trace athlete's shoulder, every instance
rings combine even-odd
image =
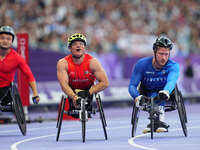
[[[167,64],[170,66],[179,66],[179,64],[175,61],[171,59],[169,59]]]
[[[93,59],[94,57],[87,53],[85,55],[86,60],[87,59]]]
[[[137,64],[142,65],[149,65],[150,64],[151,66],[153,57],[144,57],[140,59],[137,61]]]

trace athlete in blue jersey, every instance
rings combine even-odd
[[[156,124],[156,132],[167,132],[168,130],[169,125],[167,125],[164,121],[164,106],[166,102],[169,98],[171,93],[174,89],[176,85],[179,75],[179,65],[175,62],[170,59],[169,60],[170,55],[170,51],[171,51],[173,46],[172,42],[168,38],[164,36],[159,36],[161,37],[158,37],[153,45],[154,55],[153,57],[146,57],[139,60],[135,65],[132,73],[130,82],[129,87],[129,91],[130,95],[134,98],[136,106],[136,107],[140,108],[142,107],[140,101],[144,95],[140,95],[140,94],[137,88],[139,84],[141,84],[146,93],[146,96],[150,97],[154,97],[158,95],[159,94],[161,101],[159,108],[160,113],[159,118],[159,123]],[[143,133],[145,133],[150,132],[150,124],[144,129]]]

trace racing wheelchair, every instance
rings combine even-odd
[[[86,130],[86,123],[91,116],[91,115],[96,113],[96,111],[98,111],[100,113],[100,117],[104,133],[105,138],[107,141],[107,133],[106,129],[107,125],[106,121],[102,104],[101,99],[99,94],[95,94],[95,95],[97,110],[95,108],[91,105],[93,105],[92,102],[88,104],[88,99],[86,98],[81,98],[80,101],[79,106],[80,104],[80,109],[76,109],[67,111],[64,110],[65,106],[65,105],[67,98],[65,95],[62,95],[61,100],[61,106],[59,111],[58,109],[59,114],[58,115],[57,125],[56,127],[58,128],[57,133],[56,141],[60,140],[59,139],[62,123],[64,113],[66,113],[68,115],[78,115],[79,120],[81,121],[82,127],[82,141],[85,142]],[[87,106],[90,105],[89,107]]]
[[[26,134],[26,123],[25,116],[22,104],[18,90],[15,84],[13,82],[10,87],[6,91],[4,96],[0,98],[0,110],[3,112],[12,112],[14,115],[16,119],[18,125],[23,136],[27,135]],[[7,102],[5,103],[3,103],[3,99]],[[5,98],[6,98],[9,97],[9,99],[4,99]]]
[[[175,89],[173,91],[170,95],[170,98],[165,106],[165,112],[174,111],[174,110],[178,110],[178,112],[182,128],[182,129],[185,136],[186,138],[188,134],[187,129],[187,124],[186,126],[187,120],[187,116],[183,98],[181,92],[176,85]],[[156,104],[155,101],[158,100],[159,100],[159,96],[157,96],[153,98],[147,97],[143,100],[143,103],[145,103],[145,107],[141,110],[143,111],[147,111],[149,113],[150,125],[151,130],[150,131],[151,135],[151,139],[153,139],[153,134],[155,131],[154,124],[156,120],[156,117],[157,119],[159,114],[158,105],[160,104]],[[136,133],[136,129],[138,124],[140,109],[136,107],[135,103],[134,101],[133,108],[131,122],[132,126],[132,130],[131,134],[133,138],[134,137]],[[139,93],[146,96],[144,87],[141,85],[139,85]]]

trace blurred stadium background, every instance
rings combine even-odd
[[[181,71],[180,78],[178,82],[179,87],[182,92],[185,99],[192,103],[198,101],[200,94],[200,5],[200,1],[196,0],[150,0],[152,1],[144,0],[0,0],[0,25],[8,25],[13,26],[17,34],[25,32],[29,34],[29,48],[30,66],[38,82],[39,94],[41,98],[41,102],[38,106],[58,106],[62,92],[57,81],[56,70],[56,64],[58,60],[68,54],[66,38],[71,34],[76,32],[80,32],[85,34],[88,40],[88,45],[87,49],[89,53],[99,59],[106,71],[110,81],[110,87],[101,93],[103,103],[107,102],[113,106],[119,102],[131,102],[131,98],[128,93],[128,85],[133,65],[140,57],[153,55],[152,45],[156,37],[161,34],[167,34],[173,41],[175,45],[171,57],[179,63]],[[15,39],[14,47],[18,46]]]

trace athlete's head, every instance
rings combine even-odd
[[[79,59],[77,58],[81,58],[84,54],[85,52],[85,48],[87,44],[86,38],[83,34],[79,33],[76,33],[72,35],[68,38],[68,48],[69,48],[71,52],[73,57]]]
[[[157,68],[161,68],[166,64],[168,60],[170,55],[170,51],[172,50],[173,46],[173,45],[170,39],[165,36],[162,36],[158,37],[153,45],[154,55],[155,60],[154,65],[156,65]]]
[[[1,26],[0,29],[0,48],[3,49],[7,50],[8,49],[12,46],[12,42],[13,42],[15,37],[15,33],[12,27],[8,26]]]

